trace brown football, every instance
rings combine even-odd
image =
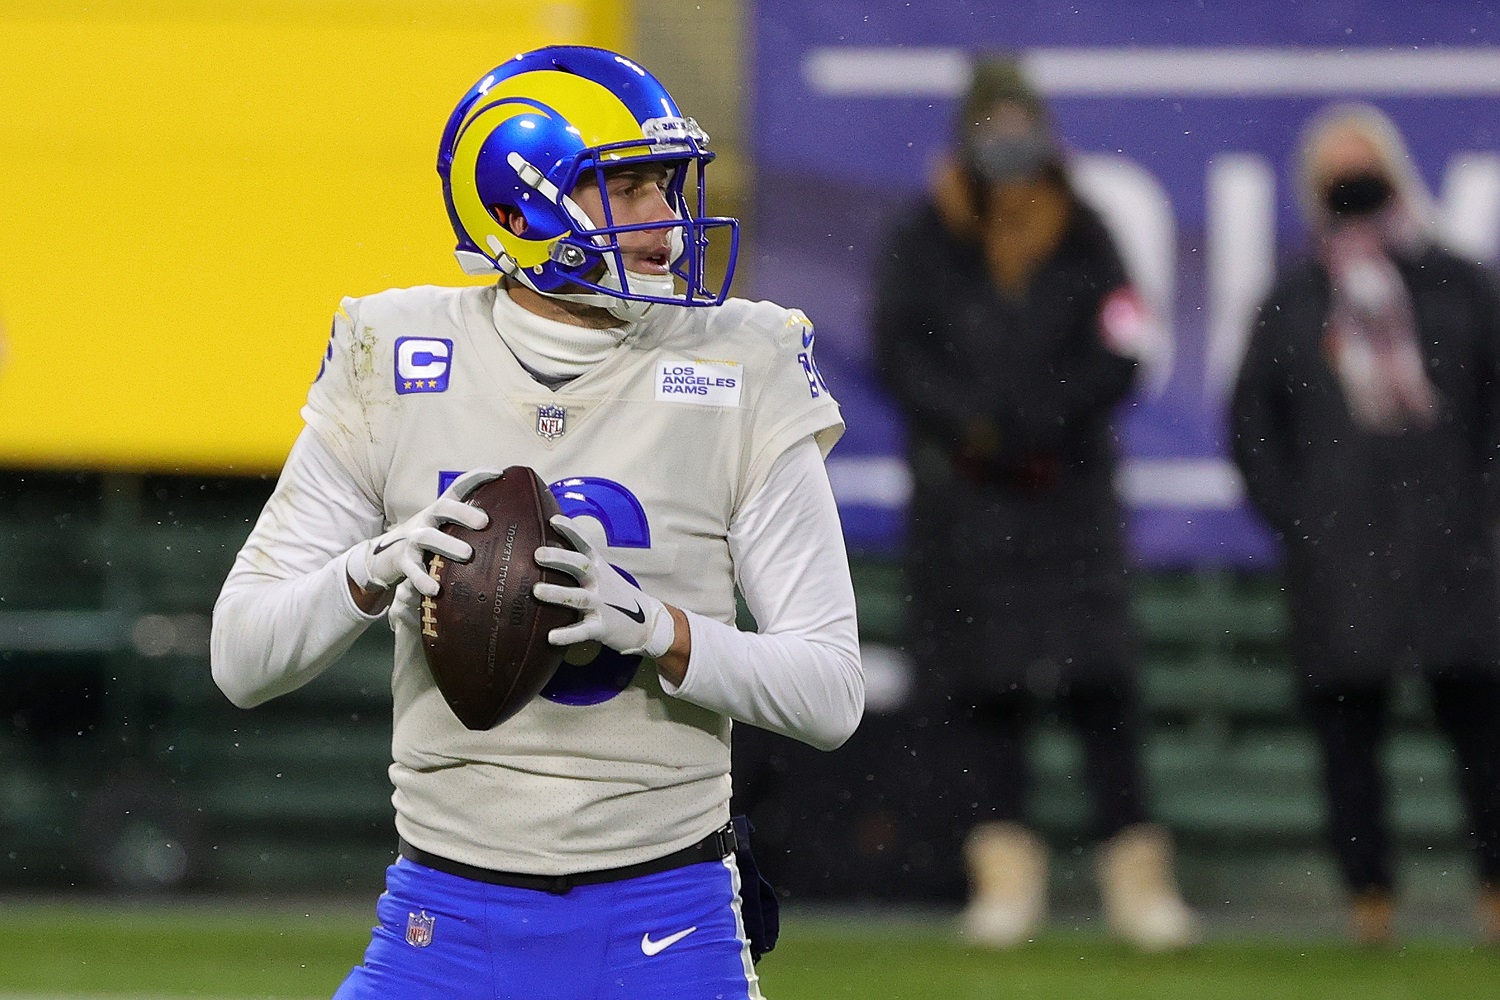
[[[472,545],[474,556],[464,563],[431,553],[427,567],[440,586],[437,596],[422,598],[421,633],[427,663],[441,694],[460,721],[470,730],[489,730],[515,715],[540,692],[557,671],[564,650],[547,642],[550,630],[577,621],[577,611],[538,601],[531,593],[535,582],[577,585],[571,575],[537,565],[533,554],[540,545],[572,547],[550,524],[550,517],[561,512],[555,497],[531,468],[512,465],[498,478],[477,486],[464,500],[489,514],[488,527],[476,531],[457,524],[444,525],[443,531]]]

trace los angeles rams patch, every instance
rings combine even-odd
[[[687,403],[710,406],[735,407],[740,405],[743,383],[742,365],[737,361],[707,360],[698,359],[690,361],[681,360],[661,362],[657,365],[655,399],[659,401]]]
[[[425,392],[444,392],[448,387],[453,351],[453,341],[437,338],[401,337],[395,341],[395,389],[398,394]]]

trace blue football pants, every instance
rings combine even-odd
[[[487,884],[440,872],[401,858],[387,870],[387,888],[377,902],[377,922],[362,964],[350,973],[333,1000],[602,1000],[606,998],[672,998],[676,1000],[761,1000],[740,913],[738,871],[732,856],[720,862],[704,862],[632,879],[575,887],[562,894]]]

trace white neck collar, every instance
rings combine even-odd
[[[630,331],[628,326],[599,329],[581,326],[544,317],[529,310],[512,299],[505,288],[497,287],[493,312],[494,324],[503,342],[527,369],[549,379],[567,379],[581,375],[605,359]]]

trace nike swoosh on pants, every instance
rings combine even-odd
[[[648,957],[653,957],[697,930],[696,925],[654,941],[651,938],[649,932],[643,935],[641,942],[641,950]]]

